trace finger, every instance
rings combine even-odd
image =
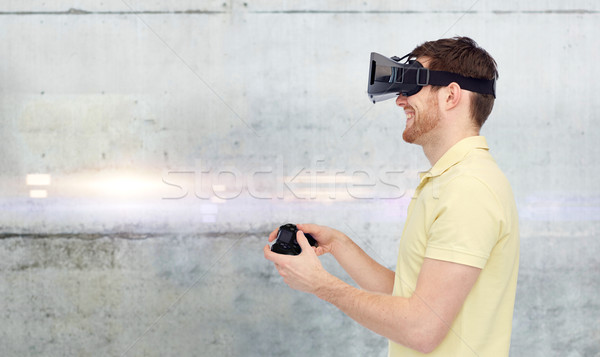
[[[281,265],[286,263],[291,256],[289,255],[279,254],[272,251],[271,250],[269,245],[268,244],[263,248],[264,256],[265,258],[273,263]]]
[[[285,273],[281,266],[279,264],[275,263],[274,266],[275,264],[276,269],[281,276],[284,276]]]
[[[269,237],[268,241],[271,242],[275,240],[278,232],[279,228],[276,228],[276,229],[272,231],[269,235]]]
[[[312,248],[307,239],[302,231],[298,231],[297,234],[297,241],[301,248],[303,253],[304,251]]]
[[[315,254],[318,256],[325,254],[324,250],[323,248],[319,246],[320,247],[313,247],[315,250]]]
[[[265,258],[270,261],[275,262],[275,260],[278,254],[275,253],[271,251],[270,247],[267,243],[263,249],[264,255]]]
[[[325,254],[325,253],[322,247],[316,247],[312,246],[312,247],[314,251],[316,256],[321,256]]]
[[[319,226],[315,224],[297,224],[297,229],[310,234],[316,234],[319,229]]]

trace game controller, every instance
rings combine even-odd
[[[280,226],[275,243],[271,247],[271,251],[279,254],[292,255],[299,255],[302,250],[296,239],[296,235],[298,231],[296,225],[292,224],[287,224]],[[310,234],[304,233],[308,241],[311,246],[317,246],[317,242]]]

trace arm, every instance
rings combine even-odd
[[[395,274],[394,272],[378,263],[368,255],[355,243],[350,238],[340,231],[324,226],[312,224],[298,224],[297,228],[303,232],[310,233],[317,241],[319,246],[314,250],[318,256],[328,253],[332,254],[340,265],[361,288],[366,290],[390,295],[392,294]],[[270,234],[269,239],[270,242],[276,238],[277,233],[277,229]]]
[[[373,259],[348,237],[340,232],[341,236],[336,240],[331,253],[342,267],[361,288],[368,291],[391,295],[393,290],[395,274],[393,271],[381,265]]]
[[[459,264],[425,258],[418,280],[416,290],[410,298],[406,298],[371,294],[355,289],[332,276],[328,278],[326,283],[321,285],[316,292],[316,296],[333,304],[356,321],[375,332],[396,342],[424,353],[428,353],[434,350],[443,340],[447,334],[454,319],[460,310],[467,296],[479,275],[480,269]]]
[[[421,269],[414,294],[409,298],[385,295],[359,290],[347,284],[326,272],[322,267],[318,258],[303,235],[299,233],[297,238],[303,249],[299,256],[283,256],[271,252],[266,245],[265,250],[265,257],[274,262],[285,282],[293,288],[314,294],[320,298],[331,303],[362,325],[381,335],[398,343],[425,353],[433,351],[441,342],[447,334],[454,319],[460,310],[467,296],[479,275],[480,269],[464,265],[426,258]]]

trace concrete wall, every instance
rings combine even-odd
[[[3,0],[0,4],[0,158],[0,354],[4,356],[242,356],[384,356],[387,343],[317,298],[288,289],[261,253],[268,232],[281,223],[313,221],[343,230],[382,263],[393,269],[409,196],[417,181],[417,172],[429,168],[420,148],[401,142],[405,116],[390,101],[373,105],[365,96],[369,52],[401,56],[425,40],[464,34],[476,39],[499,63],[498,99],[493,113],[483,131],[497,160],[511,180],[519,206],[522,234],[522,256],[510,356],[600,356],[600,307],[597,297],[600,286],[600,190],[598,186],[600,68],[597,64],[600,7],[596,1],[423,1],[416,3],[385,1],[141,1],[137,0],[20,2]],[[327,270],[349,281],[331,257],[322,259]]]

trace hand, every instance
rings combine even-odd
[[[296,256],[278,254],[271,251],[268,243],[264,248],[264,255],[266,259],[272,261],[275,265],[280,275],[284,278],[284,282],[294,289],[310,293],[315,293],[327,279],[330,275],[323,268],[319,259],[302,232],[298,230],[296,238],[302,250],[301,254]],[[269,241],[274,240],[273,233],[269,237]]]
[[[314,224],[297,224],[296,226],[299,231],[305,232],[311,234],[314,239],[318,241],[318,247],[311,247],[315,252],[318,256],[322,255],[326,253],[331,253],[335,233],[342,234],[341,232],[325,226],[321,226]],[[273,242],[277,237],[279,227],[272,231],[269,235],[268,241]]]
[[[297,224],[297,228],[303,232],[311,234],[315,239],[318,243],[318,247],[316,247],[315,252],[318,256],[322,255],[326,253],[333,253],[334,247],[345,235],[341,232],[332,228],[326,226],[322,226],[314,224]]]

